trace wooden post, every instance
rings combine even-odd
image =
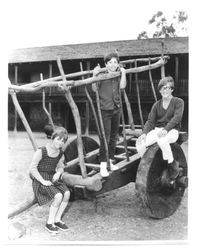
[[[50,61],[49,66],[49,78],[52,78],[52,64]],[[49,103],[49,113],[52,117],[52,104],[50,100]],[[49,96],[51,99],[51,94],[52,90],[50,86],[49,91]]]
[[[94,106],[92,99],[88,91],[86,85],[85,88],[85,92],[91,107],[95,121],[96,125],[99,138],[100,140],[101,138],[101,133],[98,121],[96,112]],[[80,64],[80,70],[83,71],[83,67],[81,61]],[[90,65],[87,65],[89,71],[89,69]],[[82,79],[84,79],[84,76],[82,76]]]
[[[28,136],[32,144],[35,151],[36,151],[38,146],[37,145],[35,140],[34,139],[33,134],[29,125],[23,112],[17,99],[16,94],[16,93],[12,91],[10,92],[12,100],[16,109],[18,113],[28,134]]]
[[[43,109],[45,112],[48,118],[49,123],[52,125],[54,131],[55,129],[55,128],[51,115],[46,108],[45,101],[45,90],[43,87],[42,96],[42,103]],[[40,74],[40,79],[43,80],[43,74]]]
[[[178,84],[179,76],[179,59],[177,55],[175,58],[175,84]]]
[[[128,88],[129,86],[128,91],[128,95],[130,95],[132,91],[131,85],[132,81],[132,74],[129,74],[129,84]],[[130,68],[132,68],[132,63],[130,63]]]
[[[161,66],[161,78],[164,78],[165,76],[165,68],[164,64],[162,65]],[[161,57],[164,61],[164,43],[162,40],[161,44],[162,48]]]
[[[73,115],[75,123],[77,134],[77,144],[78,154],[80,166],[82,177],[85,178],[87,177],[87,172],[86,167],[84,162],[83,145],[81,134],[81,122],[79,112],[77,106],[74,101],[69,89],[66,85],[66,84],[61,85],[63,86],[65,92],[65,96],[71,108]],[[57,64],[64,83],[66,83],[66,79],[63,68],[61,62],[61,61],[58,57],[57,62]]]
[[[128,116],[129,125],[130,125],[132,130],[136,130],[135,129],[134,123],[133,116],[130,103],[129,102],[125,89],[123,90],[124,98],[126,105]]]
[[[17,119],[18,121],[17,117],[18,117],[16,108],[14,106],[14,132],[16,135],[17,131]],[[14,72],[15,78],[14,76],[15,85],[17,85],[18,81],[18,67],[16,64],[14,70],[15,70]]]
[[[153,94],[155,101],[157,101],[157,98],[154,86],[152,78],[151,70],[149,68],[149,77],[150,81]],[[149,59],[149,64],[150,66],[151,62]]]
[[[119,90],[120,100],[121,114],[122,118],[123,132],[124,143],[124,147],[126,155],[127,161],[129,161],[129,156],[127,148],[126,134],[125,127],[125,122],[124,115],[123,106],[121,94],[121,90]]]
[[[140,117],[142,129],[144,128],[144,124],[142,112],[141,106],[140,95],[139,87],[138,80],[138,73],[135,73],[136,88],[137,92],[138,105]],[[135,61],[135,67],[137,67],[137,61]]]
[[[89,107],[89,103],[90,102],[86,101],[86,123],[85,134],[88,135],[89,135],[89,125],[90,119],[89,112],[90,114],[89,110],[90,112]],[[87,61],[87,70],[90,70],[90,63],[91,62]],[[85,91],[87,91],[87,86],[85,86]],[[82,64],[80,61],[80,66],[81,68]],[[83,72],[83,67],[82,70]]]
[[[89,112],[89,103],[87,100],[85,103],[86,108],[85,121],[86,121],[85,124],[86,122],[85,131],[85,135],[89,135],[89,121],[90,117]]]

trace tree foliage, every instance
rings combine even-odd
[[[187,22],[188,18],[187,13],[183,11],[176,11],[172,18],[167,19],[163,12],[162,11],[158,11],[157,13],[152,16],[148,23],[149,27],[148,26],[147,31],[143,31],[138,35],[138,39],[157,38],[164,38],[182,36],[187,36]],[[148,29],[151,28],[151,30]]]

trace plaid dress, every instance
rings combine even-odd
[[[38,203],[41,206],[47,203],[51,200],[53,199],[56,194],[61,192],[63,194],[68,190],[67,186],[61,181],[57,181],[50,186],[45,186],[40,183],[37,179],[33,178],[33,180],[32,184],[34,193]],[[60,151],[59,155],[56,157],[50,157],[48,156],[46,147],[41,147],[42,153],[42,158],[39,163],[37,169],[41,176],[46,180],[52,181],[53,175],[57,172],[55,171],[57,164],[63,155],[63,151]]]

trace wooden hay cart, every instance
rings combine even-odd
[[[135,186],[138,197],[145,209],[147,215],[154,218],[164,218],[173,214],[179,206],[187,186],[187,162],[183,151],[180,145],[187,140],[187,133],[181,132],[177,142],[171,145],[175,160],[178,161],[182,171],[176,180],[170,183],[165,180],[165,175],[166,163],[163,161],[161,151],[156,143],[149,147],[142,158],[137,154],[135,142],[140,133],[134,125],[131,108],[125,90],[122,94],[127,108],[129,124],[125,124],[123,111],[122,116],[123,137],[117,142],[115,157],[115,163],[118,168],[118,170],[109,173],[108,177],[102,178],[100,174],[100,168],[98,159],[99,147],[99,143],[89,136],[82,135],[81,130],[81,122],[78,109],[71,94],[70,88],[84,85],[86,94],[92,109],[94,116],[99,138],[103,136],[106,142],[106,140],[100,114],[98,92],[96,92],[96,97],[98,109],[98,117],[97,117],[92,100],[86,87],[89,84],[119,76],[119,72],[114,73],[102,74],[102,76],[84,78],[84,76],[90,76],[93,71],[83,71],[82,67],[80,72],[65,75],[63,69],[60,59],[58,57],[57,62],[60,73],[60,76],[50,78],[36,82],[20,86],[9,84],[9,91],[16,109],[27,131],[35,151],[37,149],[37,145],[34,139],[33,134],[17,100],[17,92],[35,92],[48,87],[59,86],[62,90],[71,108],[75,123],[77,133],[77,137],[68,141],[64,149],[64,153],[67,164],[65,171],[62,176],[63,181],[70,187],[72,195],[75,199],[94,199],[99,195],[121,187],[131,182],[135,182]],[[169,57],[161,55],[161,57],[149,58],[145,58],[122,61],[122,64],[135,63],[135,67],[126,69],[127,74],[134,73],[136,76],[136,85],[141,125],[143,128],[143,122],[138,83],[137,78],[137,73],[145,71],[149,71],[149,75],[153,94],[156,101],[156,95],[152,81],[151,70],[161,67],[161,76],[164,76],[164,66]],[[31,199],[20,205],[17,210],[10,213],[8,217],[10,218],[22,212],[36,203],[35,197],[31,197]],[[43,107],[48,117],[52,127],[54,128],[53,122],[44,105],[44,91],[43,93]],[[137,67],[137,61],[149,63],[144,66]],[[83,80],[73,80],[72,78],[81,76]],[[101,71],[107,70],[102,67]],[[107,153],[107,147],[105,142],[105,144]]]

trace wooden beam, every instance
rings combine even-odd
[[[87,100],[85,103],[85,108],[86,106],[85,111],[85,135],[89,135],[89,122],[90,116],[89,107],[89,103]]]
[[[179,59],[177,55],[175,58],[175,84],[178,84],[179,76]],[[175,87],[176,89],[176,86]]]
[[[161,59],[164,60],[165,60],[164,55],[164,43],[162,40],[161,45],[162,46],[161,53]],[[164,65],[165,64],[161,65],[161,78],[164,78],[165,76],[165,69]]]
[[[14,106],[14,133],[18,132],[17,131],[17,121],[18,119],[17,120],[17,116],[18,118],[16,109]],[[18,67],[19,66],[15,65],[14,70],[14,82],[16,86],[18,82]]]
[[[49,78],[52,78],[53,71],[52,62],[50,62],[49,65]],[[52,117],[52,104],[50,100],[49,103],[49,113]],[[49,88],[49,96],[51,97],[52,88]]]
[[[15,107],[18,113],[25,128],[27,132],[29,138],[35,151],[36,151],[38,147],[36,142],[33,136],[33,134],[29,125],[23,112],[17,99],[16,94],[15,92],[11,92],[11,97]]]
[[[150,69],[149,72],[149,78],[151,85],[151,87],[155,101],[157,101],[157,98],[154,86],[152,78],[152,74]],[[150,66],[151,62],[150,59],[148,63],[149,63]]]
[[[149,58],[138,58],[136,59],[132,59],[126,60],[119,62],[122,64],[130,64],[136,62],[134,61],[141,62],[149,62]],[[154,57],[150,58],[151,62],[157,61],[161,59],[161,57]],[[169,56],[163,56],[163,59],[167,59],[166,60],[170,58]]]
[[[45,87],[59,86],[64,84],[70,87],[76,87],[90,84],[95,83],[100,81],[104,81],[108,79],[112,79],[117,77],[120,76],[120,72],[114,72],[112,73],[102,74],[102,75],[94,77],[87,78],[83,80],[79,80],[75,81],[74,80],[66,81],[56,81],[54,80],[55,78],[52,78],[28,84],[25,84],[21,86],[15,86],[13,85],[8,87],[17,91],[30,92],[35,92]],[[126,74],[133,73],[137,73],[145,71],[151,69],[155,69],[159,67],[160,67],[166,63],[166,61],[160,60],[155,63],[148,65],[137,67],[129,69],[126,69]],[[81,71],[77,73],[72,73],[74,74],[81,75],[79,74],[80,72],[82,76],[83,75]],[[101,71],[106,71],[106,69],[102,68]],[[56,80],[61,78],[57,77],[56,78]],[[63,76],[66,77],[66,75]]]
[[[100,172],[100,164],[86,163],[85,162],[86,167],[88,167],[95,170],[99,170]]]
[[[48,118],[48,120],[50,124],[50,126],[51,124],[54,131],[55,129],[55,128],[51,115],[46,108],[45,101],[45,90],[43,87],[42,94],[42,106],[44,111]],[[43,79],[43,74],[40,74],[40,77],[42,81]]]
[[[126,105],[128,117],[128,121],[130,126],[132,130],[136,130],[135,129],[134,123],[133,116],[130,103],[126,93],[125,88],[123,91],[125,103]],[[128,124],[125,124],[125,128],[127,125]]]
[[[65,96],[70,106],[72,111],[77,133],[77,147],[79,160],[82,177],[85,178],[87,177],[87,173],[86,168],[84,162],[83,148],[83,144],[81,136],[82,135],[81,130],[81,122],[79,112],[77,106],[74,101],[69,89],[66,85],[61,86],[63,87],[65,92]],[[66,78],[64,72],[61,62],[61,61],[58,57],[57,62],[57,64],[61,75],[64,82],[66,82]]]
[[[123,137],[124,147],[127,159],[128,162],[129,160],[129,156],[127,148],[126,131],[125,133],[125,121],[124,116],[123,105],[122,101],[121,90],[119,92],[120,98],[120,102],[121,114],[122,118],[123,132]]]
[[[85,87],[85,91],[86,95],[91,107],[92,111],[94,117],[97,130],[99,138],[100,140],[101,138],[101,133],[98,120],[94,105],[91,97],[86,86]],[[80,70],[83,71],[82,61],[81,63],[80,61]],[[87,68],[89,69],[90,67],[90,63],[87,63]],[[84,79],[84,77],[81,78]]]
[[[76,185],[85,186],[88,190],[93,191],[98,191],[102,189],[102,178],[100,174],[100,173],[93,175],[95,176],[83,178],[81,177],[83,176],[74,174],[66,173],[66,172],[62,174],[62,178],[63,182],[65,182],[67,186],[74,187]]]
[[[137,150],[136,147],[132,146],[128,146],[126,147],[130,150]],[[122,145],[117,145],[116,148],[120,148],[121,149],[125,147]]]
[[[144,123],[143,118],[141,106],[140,95],[140,93],[138,81],[138,73],[135,73],[136,88],[137,92],[138,106],[140,117],[142,129],[144,127]],[[135,63],[135,67],[137,67],[137,60]]]

